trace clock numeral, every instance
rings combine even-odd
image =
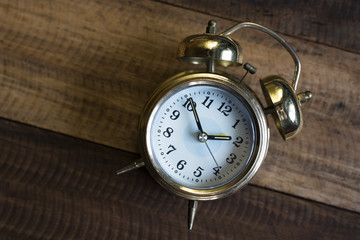
[[[243,138],[242,137],[238,137],[235,139],[237,140],[232,143],[237,147],[238,147],[242,144],[240,143],[243,143]]]
[[[196,177],[200,177],[202,175],[202,171],[204,171],[204,169],[199,166],[196,170],[196,171],[193,172],[194,176]]]
[[[173,145],[169,145],[168,149],[169,147],[170,150],[166,153],[167,155],[172,152],[176,150],[176,149]]]
[[[177,120],[179,118],[180,114],[181,113],[177,110],[174,110],[171,116],[170,115],[170,119],[175,120]]]
[[[219,176],[217,175],[221,173],[220,172],[221,166],[217,166],[219,167],[214,167],[213,170],[215,171],[212,173],[216,175],[214,176]]]
[[[164,137],[168,138],[172,136],[170,135],[175,131],[170,127],[168,127],[163,133]]]
[[[205,107],[209,109],[210,105],[212,104],[214,100],[212,99],[209,100],[209,96],[206,96],[206,98],[202,103]]]
[[[239,124],[240,120],[236,120],[235,124],[231,127],[235,129],[236,129],[237,125]]]
[[[177,167],[179,170],[183,170],[185,166],[187,163],[185,160],[180,160],[177,165]]]
[[[235,154],[231,153],[229,157],[227,159],[226,157],[226,162],[228,162],[230,164],[234,163],[234,160],[237,158]]]
[[[222,102],[221,106],[217,109],[219,111],[225,115],[226,116],[228,116],[231,111],[232,111],[232,107],[228,105],[225,105],[225,102]]]
[[[185,107],[188,111],[193,111],[190,101],[189,97],[186,102],[181,106]],[[195,101],[193,101],[194,107],[196,107],[196,105]]]

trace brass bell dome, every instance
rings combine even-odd
[[[280,133],[284,140],[290,139],[294,136],[301,130],[303,122],[302,117],[301,108],[301,104],[309,100],[312,96],[311,92],[308,91],[297,95],[294,90],[289,84],[289,83],[282,78],[278,76],[269,76],[260,80],[261,85],[266,101],[268,104],[277,127]]]
[[[230,38],[214,34],[205,33],[203,34],[193,35],[185,38],[179,45],[177,54],[177,58],[181,60],[190,62],[194,64],[206,64],[213,61],[215,65],[227,67],[228,66],[237,66],[242,65],[243,61],[242,50],[239,44]]]

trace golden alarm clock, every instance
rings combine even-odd
[[[156,181],[169,192],[189,200],[189,212],[188,227],[192,230],[198,201],[213,200],[228,196],[236,192],[249,182],[258,170],[267,153],[270,136],[266,115],[271,114],[281,135],[285,140],[294,137],[302,128],[302,116],[300,106],[312,97],[311,92],[307,91],[299,94],[295,93],[299,79],[301,67],[299,58],[291,46],[281,37],[273,31],[263,26],[248,22],[240,23],[219,34],[216,33],[216,22],[212,20],[208,24],[206,33],[186,37],[179,45],[177,57],[182,60],[196,64],[203,64],[207,67],[202,71],[196,70],[180,73],[166,80],[156,89],[145,108],[140,121],[140,141],[141,159],[116,172],[120,174],[140,167],[145,166]],[[248,63],[243,64],[243,57],[240,45],[228,36],[232,33],[243,28],[252,28],[262,31],[276,40],[288,51],[295,63],[294,75],[291,83],[278,76],[273,75],[261,79],[260,83],[268,105],[264,107],[255,94],[243,81],[248,71],[252,74],[256,73],[256,68]],[[216,66],[243,66],[247,71],[243,77],[239,78],[215,70]]]

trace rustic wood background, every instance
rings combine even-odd
[[[39,1],[3,0],[0,6],[0,239],[298,239],[360,239],[360,165],[359,161],[360,133],[360,2],[355,0],[286,1],[184,0],[139,1],[111,0],[101,1],[45,0]],[[119,176],[114,172],[138,158],[138,119],[149,96],[159,83],[180,71],[200,67],[178,62],[175,58],[178,42],[186,36],[204,32],[209,19],[217,19],[220,32],[240,21],[252,21],[266,26],[283,35],[298,53],[303,65],[298,91],[312,90],[315,98],[303,108],[304,128],[298,137],[287,142],[282,140],[270,118],[271,142],[267,158],[256,176],[247,187],[229,198],[200,204],[193,231],[187,231],[187,201],[168,193],[155,183],[144,168]],[[261,94],[258,78],[271,74],[279,74],[290,80],[293,72],[292,60],[279,44],[265,35],[254,30],[244,30],[233,35],[244,48],[244,59],[259,68],[256,75],[247,77],[246,81],[257,93]],[[240,68],[222,69],[240,77],[245,71]]]

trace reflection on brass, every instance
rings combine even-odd
[[[180,43],[178,49],[177,58],[181,60],[190,62],[194,64],[207,64],[210,60],[214,61],[215,65],[218,65],[226,67],[229,66],[238,66],[242,64],[243,60],[241,47],[238,43],[227,37],[211,34],[200,34],[198,35],[193,35],[186,38]]]

